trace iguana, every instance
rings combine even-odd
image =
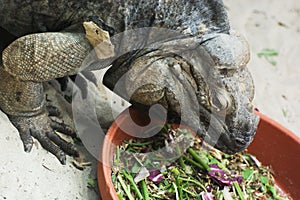
[[[129,31],[150,28],[147,36],[143,37],[143,41],[125,35],[111,43],[117,50],[122,48],[121,42],[131,44],[136,47],[129,48],[129,52],[118,54],[112,59],[106,59],[89,69],[102,68],[112,65],[104,77],[104,84],[116,92],[121,91],[131,95],[130,100],[133,104],[148,106],[160,104],[168,110],[172,115],[181,117],[188,124],[197,129],[200,134],[222,151],[229,153],[240,151],[247,147],[252,140],[256,131],[258,119],[253,113],[252,102],[254,94],[254,88],[252,78],[246,66],[249,60],[249,51],[247,43],[244,39],[231,31],[225,8],[221,0],[113,0],[72,0],[68,1],[56,0],[14,0],[8,1],[0,0],[0,26],[17,37],[2,53],[2,65],[0,69],[0,107],[8,116],[10,120],[17,129],[23,142],[25,151],[29,152],[33,145],[32,136],[36,138],[44,148],[53,154],[64,164],[66,160],[65,153],[72,155],[78,155],[73,145],[62,140],[53,130],[58,129],[64,132],[66,128],[50,120],[45,104],[45,96],[43,90],[43,82],[78,73],[83,62],[93,49],[91,42],[87,40],[83,23],[91,21],[108,33],[111,37]],[[126,79],[121,90],[114,90],[120,79],[126,73]],[[199,50],[202,55],[209,55],[213,62],[192,55]],[[159,33],[151,32],[151,28],[158,30],[169,30],[180,34],[169,35],[164,31]],[[146,41],[154,35],[156,39],[149,43]],[[189,113],[183,116],[182,107]],[[131,90],[137,85],[143,85],[136,90]],[[205,81],[205,76],[210,78]]]

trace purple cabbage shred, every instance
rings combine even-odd
[[[254,157],[256,156],[250,155],[251,160],[255,163],[257,167],[261,167],[261,162],[256,159],[258,158]]]
[[[212,164],[211,166],[210,164],[211,171],[208,172],[208,175],[213,179],[219,184],[223,186],[231,186],[236,180],[239,183],[241,183],[243,179],[241,176],[238,176],[231,173],[229,173],[223,170],[216,164]]]
[[[153,183],[158,184],[163,180],[163,174],[159,171],[161,170],[156,169],[155,170],[151,170],[150,172],[150,176],[149,174],[148,179],[150,179]]]
[[[205,200],[214,200],[214,195],[210,192],[202,192],[201,195],[202,199]]]

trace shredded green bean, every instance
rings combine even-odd
[[[235,188],[237,192],[239,197],[240,197],[241,200],[245,200],[245,198],[241,189],[238,182],[236,181],[233,182]]]
[[[160,134],[155,135],[155,138],[139,139],[133,139],[125,142],[117,148],[114,163],[112,170],[112,177],[119,199],[127,199],[131,200],[136,199],[141,199],[148,200],[157,199],[172,200],[176,199],[183,200],[195,200],[200,199],[204,195],[213,197],[217,200],[222,200],[230,195],[232,199],[238,199],[243,200],[247,199],[252,200],[259,199],[263,196],[265,199],[286,200],[290,200],[289,196],[282,196],[277,192],[274,179],[271,171],[269,167],[257,166],[252,156],[245,151],[234,155],[225,154],[213,148],[206,144],[198,138],[194,139],[192,147],[187,147],[185,152],[181,147],[182,143],[176,143],[176,138],[180,138],[181,134],[186,134],[187,130],[183,130],[173,129],[169,126],[164,126]],[[147,152],[157,152],[157,149],[164,148],[166,145],[175,143],[173,154],[167,156],[156,153],[150,158],[145,157],[142,153]],[[143,180],[135,182],[137,176],[141,176]],[[174,162],[170,163],[175,157],[178,159]],[[206,148],[202,148],[204,143]],[[134,152],[129,155],[128,152]]]

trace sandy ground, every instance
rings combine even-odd
[[[249,65],[256,86],[255,105],[262,112],[266,114],[282,124],[300,136],[300,123],[296,123],[300,120],[300,68],[298,58],[300,54],[300,4],[298,0],[281,1],[275,0],[245,0],[241,1],[231,0],[224,0],[228,10],[232,26],[236,30],[246,37],[249,43],[252,55]],[[76,169],[71,163],[72,159],[68,157],[68,162],[66,166],[60,165],[55,157],[43,150],[37,142],[30,154],[24,153],[21,141],[16,130],[7,119],[6,115],[0,112],[0,128],[1,132],[0,149],[0,199],[7,199],[11,200],[24,199],[38,200],[43,199],[48,200],[64,200],[83,199],[93,200],[99,199],[97,190],[92,188],[88,188],[88,182],[96,178],[95,172],[97,165],[96,160],[81,148],[87,160],[91,161],[93,165],[82,171]],[[273,49],[280,54],[272,59],[278,63],[274,66],[268,62],[265,58],[258,58],[257,53],[266,48]],[[113,110],[118,112],[126,107],[119,98],[113,105]],[[51,95],[51,99],[61,99],[57,101],[62,105],[64,105],[61,97],[53,88],[48,91]],[[111,97],[110,93],[103,93],[103,89],[100,88],[103,94],[99,97],[104,107],[109,107],[106,97]],[[107,108],[101,111],[104,117],[103,121],[109,121],[111,110]],[[67,114],[71,111],[68,106],[62,106]]]
[[[300,75],[300,71],[298,58],[300,54],[300,2],[296,0],[283,1],[269,0],[260,1],[258,0],[245,0],[241,1],[229,0],[225,0],[224,2],[228,9],[232,27],[246,37],[251,49],[251,59],[248,65],[253,77],[256,89],[255,99],[254,104],[261,112],[266,114],[294,132],[300,137],[300,86],[299,81]],[[257,57],[257,53],[261,52],[264,49],[273,49],[280,54],[272,59],[277,62],[276,67],[269,63],[266,59]]]

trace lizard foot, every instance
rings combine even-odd
[[[83,99],[86,99],[87,95],[88,85],[87,81],[93,82],[92,83],[96,86],[98,86],[97,81],[97,79],[93,73],[89,71],[83,71],[79,74],[78,74],[67,77],[58,78],[56,79],[59,83],[62,91],[66,91],[69,79],[70,78],[77,86],[80,89],[82,96]]]
[[[42,147],[57,157],[62,164],[66,164],[66,154],[77,157],[80,155],[77,150],[73,144],[64,140],[57,134],[56,134],[54,130],[70,135],[75,134],[71,127],[68,126],[63,123],[52,120],[49,118],[46,112],[40,114],[33,116],[27,117],[19,116],[9,116],[11,121],[19,131],[20,137],[23,142],[25,152],[30,152],[32,148],[33,144],[32,136],[39,141]]]

